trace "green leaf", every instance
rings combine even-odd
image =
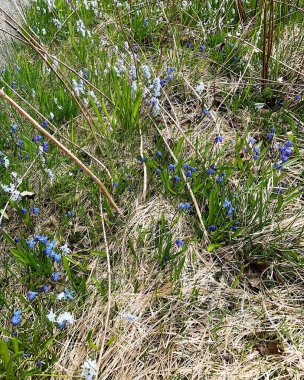
[[[174,148],[173,153],[174,151],[174,155],[177,157],[178,156],[183,144],[185,138],[183,137],[182,136]]]
[[[89,345],[93,350],[98,351],[100,350],[100,347],[93,343],[92,338],[92,336],[93,330],[91,329],[88,334],[87,339],[87,341]]]
[[[207,246],[207,250],[210,252],[211,252],[216,249],[222,247],[222,244],[218,243],[213,243],[215,244],[211,244]]]

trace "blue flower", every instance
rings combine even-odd
[[[21,210],[21,214],[25,215],[27,213],[27,209],[26,208],[22,208]]]
[[[61,254],[57,253],[53,253],[52,256],[50,256],[53,261],[58,263],[59,262],[63,259],[62,258]]]
[[[74,291],[72,290],[68,290],[68,288],[65,288],[64,293],[65,295],[64,300],[70,299],[73,300],[74,298],[73,293],[74,295]]]
[[[193,171],[189,170],[187,172],[186,170],[185,176],[188,178],[192,177],[192,172]]]
[[[17,237],[15,237],[14,241],[15,243],[19,243],[20,241],[21,240]]]
[[[174,69],[176,68],[173,67],[169,68],[167,72],[169,73],[167,74],[170,74],[174,72],[176,70]]]
[[[51,280],[55,282],[59,281],[59,280],[61,276],[60,272],[54,272],[51,276]]]
[[[177,175],[175,175],[173,179],[174,183],[175,183],[179,181],[180,181],[180,177]]]
[[[35,245],[36,245],[36,241],[33,239],[29,239],[31,240],[27,240],[26,243],[27,247],[30,249],[34,249]]]
[[[227,197],[226,197],[223,204],[223,208],[230,208],[231,207],[231,203],[228,199]]]
[[[33,291],[29,291],[27,297],[30,302],[32,301],[37,297],[38,293],[38,292]]]
[[[218,137],[215,137],[214,141],[217,145],[217,143],[222,143],[224,140],[225,139],[221,136],[217,136]]]
[[[284,168],[278,161],[276,164],[275,162],[274,168],[280,170],[278,169],[283,170]]]
[[[199,50],[201,51],[199,52],[203,52],[206,48],[205,45],[200,45]]]
[[[61,301],[62,300],[66,301],[68,299],[72,300],[74,299],[74,295],[73,297],[74,291],[72,290],[67,289],[69,288],[65,288],[63,293],[58,294],[57,299]]]
[[[191,47],[191,43],[188,41],[186,44],[186,48],[190,48]]]
[[[84,68],[82,71],[83,77],[86,79],[90,78],[89,77],[89,72],[87,68]]]
[[[161,151],[157,151],[156,156],[157,154],[157,157],[161,158],[162,156],[162,152]]]
[[[183,205],[185,206],[185,210],[189,210],[191,207],[190,203],[187,202]]]
[[[39,135],[35,136],[32,138],[33,143],[34,142],[38,142],[42,140],[43,138],[43,136]]]
[[[210,227],[209,225],[209,229],[212,233],[213,232],[216,230],[216,226],[212,225]]]
[[[216,181],[219,183],[222,183],[223,181],[223,177],[217,177]]]
[[[143,164],[146,160],[146,159],[143,155],[140,159],[142,163],[143,161]]]
[[[43,142],[42,147],[44,152],[45,150],[45,152],[48,151],[49,147],[48,142]]]
[[[185,203],[181,202],[179,206],[179,209],[182,210],[186,210],[186,206]]]
[[[231,216],[235,210],[235,208],[231,206],[230,206],[227,213],[228,216]]]
[[[211,175],[215,173],[214,172],[210,167],[207,171],[207,174]]]
[[[202,112],[206,115],[204,116],[209,116],[210,115],[210,111],[206,108],[202,110],[204,111]]]
[[[41,125],[43,128],[47,127],[49,123],[45,120],[44,120]]]
[[[17,125],[15,124],[14,123],[11,127],[11,133],[14,134],[15,133],[17,129]]]
[[[271,140],[272,138],[273,140],[273,135],[274,137],[273,133],[267,133],[267,139]]]
[[[33,207],[32,209],[32,213],[35,215],[38,215],[40,211],[41,210],[37,207]]]
[[[21,323],[22,318],[21,316],[22,312],[19,308],[13,315],[12,319],[11,317],[11,323],[14,325],[12,326],[16,326]]]
[[[233,232],[237,231],[237,226],[235,225],[232,226],[232,231],[235,231]]]
[[[114,188],[118,186],[118,182],[114,182],[113,185]]]
[[[161,173],[161,169],[159,168],[156,169],[156,174],[160,174]]]
[[[35,240],[40,242],[42,244],[50,244],[50,242],[48,238],[44,235],[36,235],[34,238]]]
[[[273,126],[270,130],[271,133],[275,133],[275,128]]]
[[[40,292],[42,293],[44,293],[48,290],[48,286],[44,285],[40,288]]]
[[[253,145],[257,142],[255,138],[251,137],[248,138],[248,143],[252,145]]]
[[[165,80],[167,79],[161,79],[160,82],[161,87],[164,87],[167,81]]]
[[[176,164],[169,164],[168,166],[168,170],[171,171],[172,171],[176,168]]]
[[[73,211],[67,211],[66,214],[67,218],[71,218],[73,215]]]
[[[178,248],[182,247],[184,243],[183,240],[179,239],[177,239],[176,242],[176,244]]]
[[[188,170],[189,166],[189,164],[183,164],[183,168],[184,170]]]

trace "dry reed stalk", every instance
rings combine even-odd
[[[108,200],[111,206],[118,214],[122,215],[122,212],[116,204],[114,200],[106,188],[96,175],[92,173],[90,169],[86,167],[86,165],[80,160],[65,146],[60,142],[52,135],[42,127],[41,127],[39,123],[35,120],[19,105],[11,98],[5,93],[3,89],[0,89],[0,96],[7,102],[11,105],[25,118],[41,133],[45,136],[57,146],[62,151],[68,156],[81,168],[88,174],[99,187]]]

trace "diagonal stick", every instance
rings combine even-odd
[[[0,89],[0,96],[10,104],[40,132],[56,145],[62,151],[68,156],[81,168],[87,173],[100,188],[103,193],[106,197],[114,210],[122,216],[122,212],[116,204],[114,200],[106,188],[96,175],[92,173],[90,169],[86,167],[86,165],[79,159],[65,146],[52,135],[42,127],[41,127],[39,123],[35,120],[20,106],[11,98],[5,93],[3,89]]]

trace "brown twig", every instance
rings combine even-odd
[[[267,20],[267,9],[268,11],[267,2],[268,0],[264,0],[264,4],[263,27],[263,44],[262,67],[262,78],[265,83],[268,79],[269,69],[269,65],[272,51],[274,32],[274,0],[269,0],[270,8],[269,13],[269,20]],[[268,34],[267,31],[267,23],[268,25]]]
[[[108,292],[107,307],[106,318],[104,327],[104,331],[97,364],[96,379],[98,379],[98,373],[102,362],[105,345],[108,327],[109,325],[111,306],[111,302],[112,282],[111,280],[112,276],[111,263],[108,243],[107,240],[107,235],[106,233],[104,217],[102,208],[101,199],[100,200],[100,213],[102,224],[103,235],[104,239],[105,249],[107,260],[107,264],[108,286]]]
[[[236,4],[239,16],[242,23],[244,23],[246,20],[246,14],[243,2],[242,0],[236,0]]]
[[[110,194],[106,188],[103,184],[94,173],[90,172],[92,171],[68,149],[51,134],[46,130],[35,120],[19,105],[11,98],[5,93],[3,89],[0,89],[0,96],[11,105],[25,118],[41,133],[45,136],[57,146],[62,151],[68,156],[81,168],[88,174],[99,187],[108,200],[112,208],[118,213],[122,215],[121,211]]]

